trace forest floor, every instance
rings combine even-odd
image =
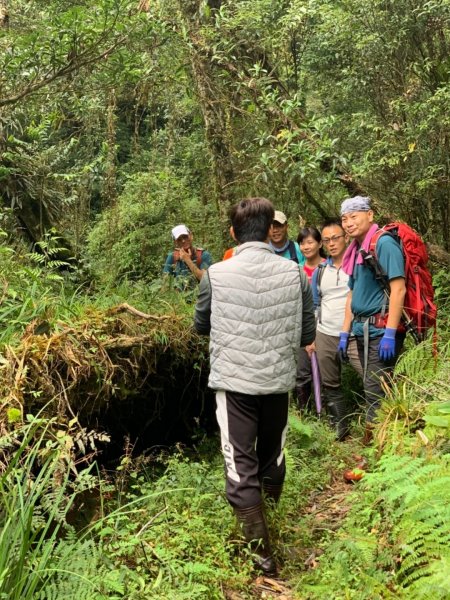
[[[349,438],[345,443],[333,445],[330,449],[332,454],[335,450],[335,462],[338,467],[329,470],[329,483],[310,492],[305,504],[298,514],[298,523],[305,523],[308,530],[310,543],[303,546],[301,536],[289,547],[283,547],[280,574],[278,578],[271,578],[259,575],[251,582],[244,596],[232,589],[224,590],[224,599],[229,600],[246,600],[250,597],[259,600],[300,600],[304,597],[290,579],[290,574],[295,570],[300,570],[305,574],[318,568],[327,540],[333,533],[338,531],[344,521],[351,506],[350,496],[359,482],[345,482],[343,475],[345,468],[354,466],[360,458],[361,446],[357,440]],[[283,541],[277,541],[282,546]],[[331,464],[334,457],[331,455]]]

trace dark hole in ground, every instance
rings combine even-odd
[[[158,357],[157,373],[151,375],[138,391],[132,389],[112,397],[103,409],[80,420],[81,424],[87,428],[108,433],[112,441],[102,445],[96,460],[99,468],[108,479],[114,480],[117,474],[115,470],[123,456],[131,450],[132,456],[137,457],[144,455],[150,457],[151,461],[146,467],[156,478],[164,471],[164,465],[151,457],[158,457],[162,452],[171,453],[180,443],[195,452],[195,436],[201,437],[212,434],[218,430],[215,414],[215,395],[207,386],[208,372],[206,368],[199,369],[189,362],[174,366],[173,359],[169,354]],[[100,514],[100,490],[96,489],[78,494],[67,521],[77,529],[82,529],[98,518]],[[139,373],[138,378],[144,379],[145,373]]]
[[[174,366],[173,356],[168,353],[158,357],[156,372],[147,377],[145,372],[138,374],[137,379],[146,382],[137,390],[129,389],[111,397],[106,405],[98,412],[84,418],[82,424],[90,429],[104,431],[110,435],[111,441],[102,445],[97,461],[102,466],[113,468],[125,453],[125,447],[132,448],[132,456],[148,454],[161,447],[170,447],[178,443],[191,444],[192,436],[200,430],[208,435],[216,430],[215,405],[214,393],[207,387],[208,372],[205,368],[199,369],[195,362],[188,361]]]

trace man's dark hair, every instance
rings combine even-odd
[[[242,199],[240,202],[233,206],[230,212],[230,217],[236,239],[241,244],[247,242],[256,241],[265,242],[269,234],[269,230],[274,218],[274,208],[272,204],[268,199],[261,197]]]
[[[342,222],[341,217],[335,216],[333,216],[328,218],[323,221],[320,227],[321,232],[324,228],[333,226],[337,226],[343,230],[344,231],[342,224]]]

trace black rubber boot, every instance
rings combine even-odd
[[[264,482],[263,481],[262,487],[265,495],[267,499],[272,500],[275,504],[278,503],[280,497],[283,489],[283,484],[276,485]]]
[[[340,389],[336,388],[325,388],[323,392],[325,403],[330,424],[336,432],[336,440],[341,441],[349,434],[348,414],[347,403]]]
[[[244,536],[246,540],[249,544],[254,556],[255,566],[263,572],[263,574],[269,577],[273,577],[277,575],[277,568],[271,550],[268,531],[262,504],[260,504],[244,509],[234,509],[238,520],[241,525]]]
[[[297,405],[299,410],[304,410],[309,406],[312,390],[311,382],[310,382],[300,386],[297,386],[295,391],[297,400]]]

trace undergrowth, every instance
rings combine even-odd
[[[194,297],[173,291],[168,280],[127,282],[99,292],[87,287],[76,289],[47,253],[47,261],[1,247],[0,276],[3,287],[0,305],[3,392],[0,455],[2,470],[0,481],[0,599],[52,599],[125,600],[201,598],[255,598],[251,555],[241,537],[224,494],[223,465],[217,438],[200,438],[194,446],[136,461],[125,455],[113,482],[74,467],[73,444],[90,442],[71,433],[70,421],[28,416],[20,403],[20,393],[45,405],[47,388],[60,412],[68,400],[86,398],[76,388],[56,378],[66,371],[73,380],[100,384],[95,399],[106,390],[124,395],[125,371],[112,371],[126,342],[133,350],[122,357],[133,375],[143,360],[142,334],[166,356],[172,339],[181,357],[187,352]],[[431,341],[409,349],[398,362],[392,389],[383,403],[374,446],[368,452],[370,471],[351,491],[348,514],[335,523],[317,518],[311,508],[334,482],[358,444],[354,442],[336,443],[328,427],[317,419],[292,412],[286,453],[287,477],[280,504],[267,510],[276,557],[297,599],[442,599],[450,597],[449,471],[450,441],[450,344],[446,328],[441,328],[437,357],[433,355]],[[142,311],[171,318],[147,326],[107,311],[125,301]],[[93,493],[99,510],[83,530],[70,524],[74,511],[83,513],[83,493]],[[360,393],[351,374],[346,374],[347,397]],[[97,349],[114,347],[114,360]],[[194,370],[199,368],[199,355],[191,351]],[[149,359],[147,377],[156,363]],[[18,391],[7,407],[4,402]]]
[[[206,439],[194,450],[179,449],[175,454],[158,457],[156,462],[163,466],[163,474],[154,479],[154,459],[143,468],[132,462],[126,462],[126,473],[121,473],[125,486],[117,501],[115,511],[103,520],[99,532],[103,552],[113,564],[108,577],[114,579],[124,598],[159,598],[170,599],[195,598],[222,599],[226,593],[238,592],[240,598],[253,598],[252,581],[254,575],[250,553],[237,528],[232,512],[225,498],[223,468],[218,439]],[[301,523],[300,513],[307,503],[311,491],[329,483],[330,457],[326,450],[332,438],[328,428],[318,423],[304,423],[295,415],[291,415],[292,425],[287,452],[287,477],[284,494],[279,505],[268,509],[269,524],[275,544],[275,552],[280,562],[287,565],[295,560],[301,564],[304,559],[301,551],[295,559],[292,552],[301,537],[303,546],[311,543],[310,531]],[[130,510],[126,507],[137,505],[139,510]]]
[[[2,478],[2,504],[10,508],[3,516],[2,548],[12,549],[8,565],[3,568],[4,598],[52,598],[125,599],[129,600],[237,597],[248,600],[255,597],[251,556],[238,530],[224,494],[223,466],[217,437],[199,437],[195,446],[136,460],[125,456],[116,473],[115,484],[98,482],[100,513],[80,532],[66,523],[75,495],[83,491],[82,480],[69,475],[69,463],[63,462],[65,436],[55,437],[51,428],[46,428],[40,444],[30,453],[19,452]],[[421,404],[411,422],[395,420],[390,406],[385,415],[392,427],[381,422],[377,444],[370,452],[372,469],[346,500],[351,507],[345,520],[332,526],[328,521],[321,522],[308,510],[344,466],[354,444],[335,442],[327,426],[313,417],[302,417],[292,411],[286,453],[287,477],[280,505],[268,509],[269,525],[282,574],[293,586],[293,598],[309,599],[448,598],[449,534],[449,453],[442,441],[449,435],[443,421],[427,421],[428,414],[448,418],[450,407],[443,399]],[[441,357],[438,378],[446,369],[446,356]],[[12,444],[10,434],[2,439],[2,449]],[[16,571],[33,568],[34,579]],[[308,555],[316,555],[314,567],[308,566]],[[409,439],[409,443],[393,444],[397,438]],[[24,522],[30,524],[21,538]],[[20,562],[16,556],[32,557]]]
[[[50,431],[50,421],[29,416],[27,425],[0,438],[1,473],[0,478],[0,598],[7,600],[50,600],[64,598],[94,599],[96,573],[101,563],[99,551],[92,538],[79,538],[73,528],[68,525],[67,518],[76,496],[95,485],[96,479],[86,469],[74,482],[67,464],[62,458],[65,451],[65,438],[52,435]],[[2,458],[14,449],[13,459],[5,463]]]
[[[355,488],[349,501],[351,508],[346,519],[336,532],[328,532],[321,541],[323,551],[318,568],[297,578],[296,587],[302,591],[302,598],[319,599],[323,598],[360,600],[394,598],[443,600],[450,597],[450,535],[448,527],[450,516],[450,445],[449,343],[442,343],[439,348],[439,357],[435,360],[426,344],[413,348],[399,361],[393,387],[380,412],[376,443],[369,453],[373,467]]]

